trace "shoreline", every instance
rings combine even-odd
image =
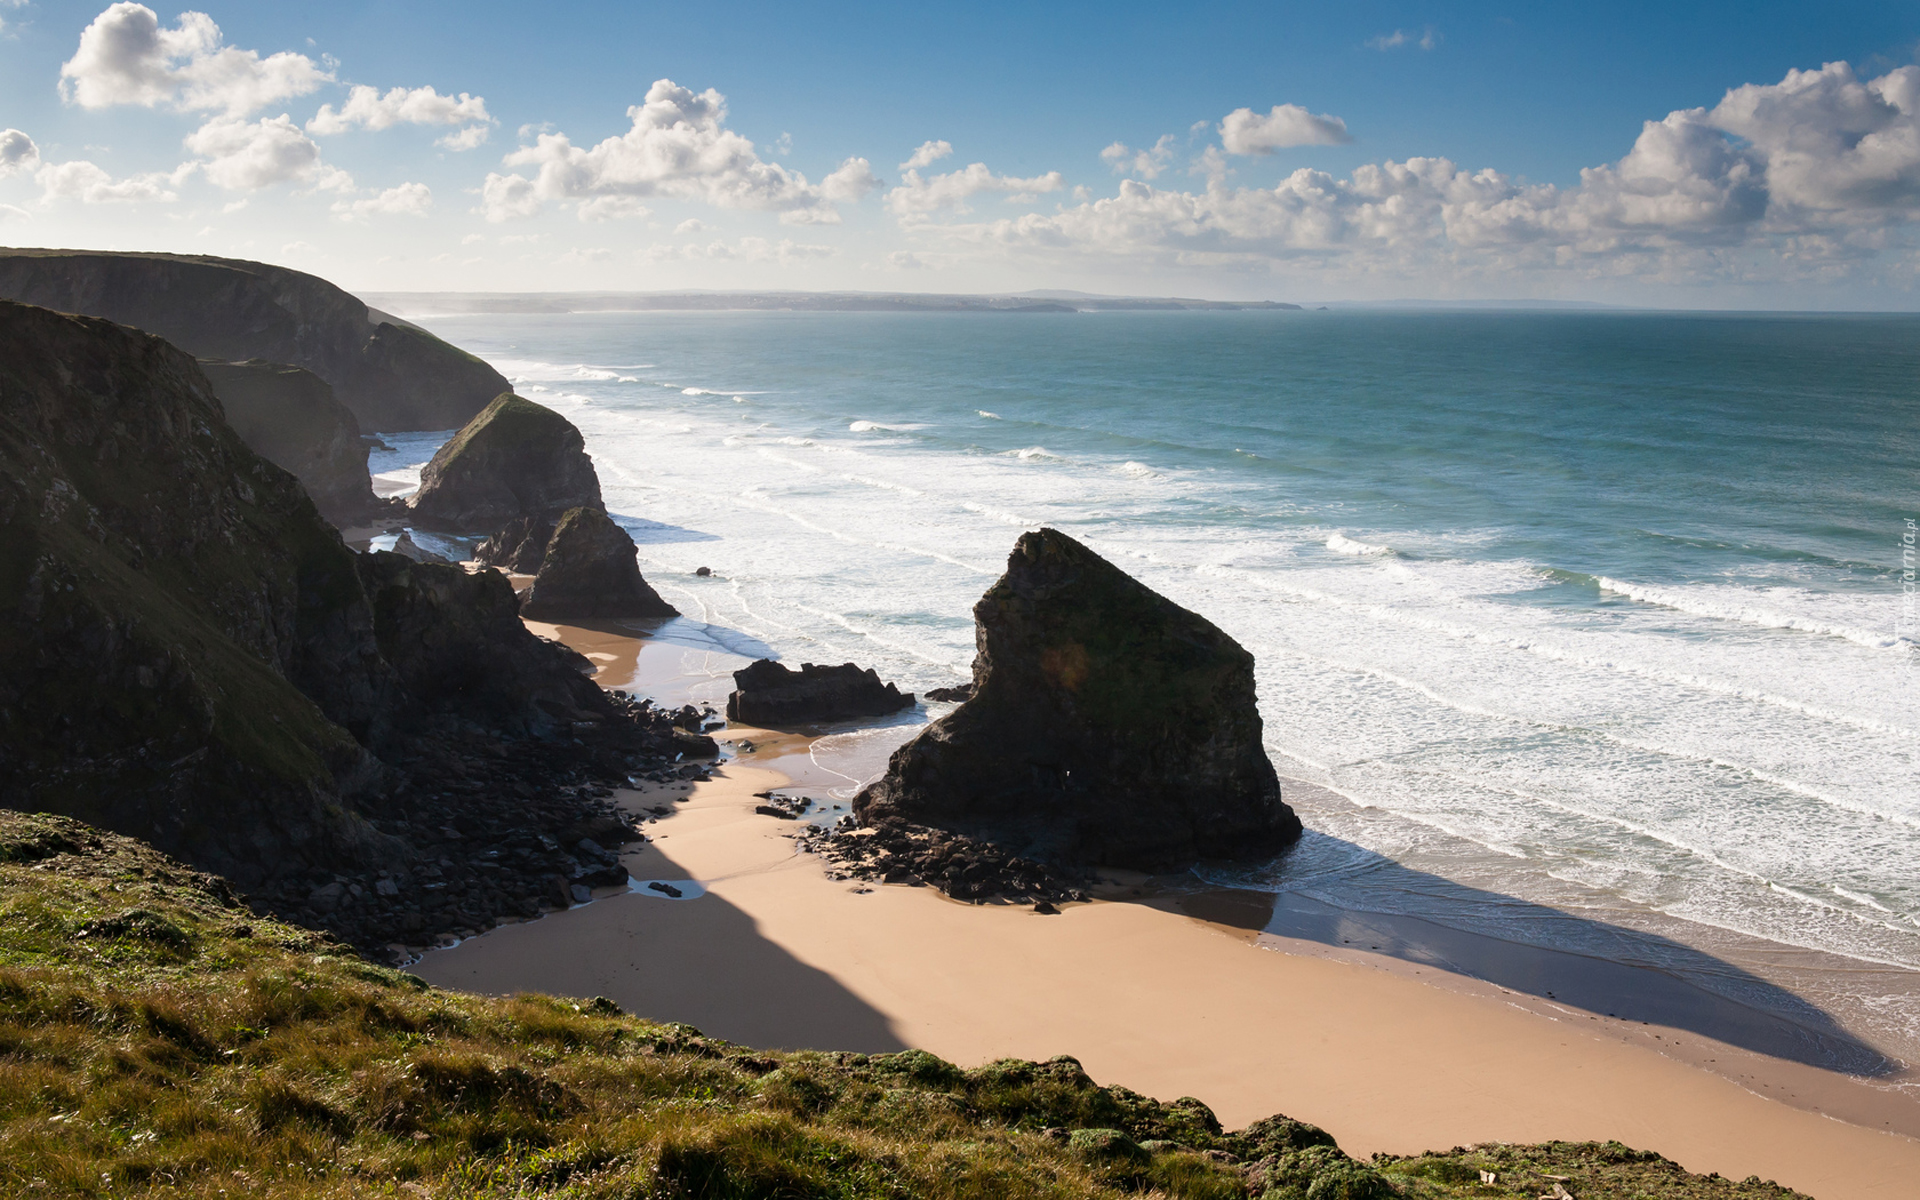
[[[1076,1055],[1096,1078],[1160,1096],[1199,1095],[1232,1127],[1277,1112],[1325,1126],[1351,1154],[1406,1153],[1471,1142],[1614,1139],[1665,1154],[1693,1171],[1770,1177],[1824,1199],[1905,1195],[1920,1172],[1920,1104],[1828,1070],[1739,1048],[1689,1027],[1609,1018],[1427,963],[1272,932],[1275,906],[1296,907],[1289,896],[1206,888],[1073,905],[1060,917],[1040,917],[1009,905],[967,905],[926,889],[829,880],[820,862],[790,845],[794,824],[753,815],[753,791],[806,789],[808,736],[732,728],[718,735],[758,749],[718,764],[712,782],[619,792],[621,806],[644,817],[669,794],[688,796],[646,828],[653,840],[622,855],[634,879],[697,880],[704,895],[614,894],[532,924],[510,925],[424,957],[413,970],[439,985],[502,993],[523,990],[610,996],[629,1010],[751,1045],[878,1051],[917,1046],[966,1065],[1004,1056]],[[609,686],[662,686],[675,702],[713,699],[721,651],[635,638],[633,630],[541,626],[591,656]],[[1549,953],[1510,943],[1501,952],[1538,961]]]

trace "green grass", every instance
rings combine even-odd
[[[1692,1177],[1662,1159],[1614,1146],[1485,1147],[1367,1165],[1344,1156],[1321,1130],[1277,1117],[1228,1133],[1197,1100],[1164,1103],[1089,1079],[1073,1059],[1001,1061],[967,1071],[919,1050],[887,1055],[762,1052],[620,1013],[611,1003],[526,995],[500,1000],[432,989],[413,976],[368,964],[317,934],[253,915],[232,903],[223,885],[134,842],[61,818],[0,813],[0,1196],[739,1198],[1086,1198],[1128,1195],[1206,1200],[1382,1200],[1386,1197],[1537,1197],[1560,1175],[1575,1197],[1768,1198],[1793,1195],[1769,1185]]]

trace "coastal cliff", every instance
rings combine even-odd
[[[205,359],[199,362],[222,406],[228,423],[254,451],[295,475],[324,516],[339,526],[367,517],[376,504],[367,463],[368,450],[355,415],[337,400],[327,381],[302,368],[255,359],[233,362]]]
[[[608,694],[590,681],[586,660],[527,631],[503,577],[347,549],[292,475],[251,451],[225,422],[211,386],[194,359],[157,337],[108,322],[0,301],[0,807],[65,813],[136,837],[231,878],[271,906],[368,943],[538,913],[549,879],[594,875],[604,868],[564,853],[604,811],[597,782],[664,765],[691,748],[672,726],[696,722]],[[419,847],[434,844],[440,862],[501,853],[522,843],[519,877],[495,873],[481,886],[425,890]],[[484,756],[504,794],[474,797],[465,782],[473,759]],[[594,837],[632,837],[617,819]]]
[[[325,381],[366,431],[432,430],[459,427],[510,384],[486,363],[413,325],[381,314],[325,280],[291,269],[248,261],[172,254],[44,249],[0,249],[0,297],[66,312],[102,317],[158,335],[194,356],[220,360],[260,359],[305,368]]]

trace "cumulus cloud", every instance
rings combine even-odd
[[[253,191],[284,182],[309,182],[318,179],[321,166],[319,148],[285,113],[276,118],[263,118],[253,122],[232,118],[215,118],[185,138],[186,149],[206,160],[204,167],[207,178],[217,186],[228,190]],[[338,186],[337,179],[323,181]]]
[[[1057,191],[1064,187],[1064,179],[1058,170],[1031,179],[994,175],[984,163],[974,163],[960,170],[924,178],[916,170],[908,169],[901,184],[887,194],[886,203],[890,211],[902,218],[928,214],[945,208],[961,214],[970,210],[965,201],[984,192],[1004,192],[1015,198]]]
[[[1306,145],[1329,145],[1350,143],[1352,139],[1342,119],[1328,114],[1313,114],[1298,104],[1275,105],[1268,114],[1259,114],[1248,108],[1240,108],[1229,114],[1218,127],[1222,145],[1229,153],[1251,156],[1272,154],[1275,150]]]
[[[1174,135],[1162,135],[1151,148],[1136,150],[1119,141],[1114,142],[1100,152],[1101,159],[1109,163],[1116,174],[1130,174],[1149,180],[1157,178],[1172,162],[1176,141]]]
[[[1202,191],[1182,191],[1128,178],[1114,196],[998,221],[936,225],[922,218],[912,230],[981,251],[1052,256],[1122,256],[1185,265],[1289,263],[1383,271],[1560,269],[1692,277],[1769,257],[1778,270],[1830,271],[1911,244],[1909,224],[1920,219],[1920,67],[1904,67],[1867,81],[1837,62],[1772,84],[1735,87],[1715,107],[1679,110],[1645,125],[1621,159],[1584,170],[1574,186],[1524,183],[1493,169],[1467,170],[1444,158],[1419,157],[1362,166],[1343,178],[1324,171],[1298,169],[1270,188],[1234,187],[1215,174]]]
[[[951,155],[954,151],[951,143],[945,140],[930,140],[923,143],[907,160],[899,165],[899,169],[903,171],[920,169],[929,166],[934,162]]]
[[[484,98],[463,92],[457,95],[440,95],[431,85],[418,88],[395,87],[382,94],[376,87],[354,86],[338,111],[326,104],[306,125],[307,132],[316,136],[335,136],[356,127],[379,131],[401,124],[432,126],[466,126],[440,140],[440,145],[459,150],[471,149],[485,142],[495,121],[487,111]]]
[[[77,160],[63,163],[42,165],[33,176],[43,191],[43,202],[71,200],[90,205],[154,201],[170,202],[179,198],[172,189],[192,171],[190,166],[171,173],[149,173],[116,180],[106,171],[90,161]]]
[[[641,199],[660,196],[723,207],[780,212],[785,220],[804,223],[838,220],[832,205],[878,186],[864,160],[850,160],[830,177],[833,194],[810,183],[803,174],[761,159],[750,140],[726,127],[726,97],[711,88],[698,93],[663,78],[652,85],[643,104],[629,108],[630,130],[585,149],[575,145],[565,133],[541,133],[535,143],[507,155],[505,165],[536,168],[535,177],[492,174],[483,189],[483,208],[490,221],[530,215],[548,201],[593,206],[599,201],[620,198],[616,206],[631,212]]]
[[[308,94],[334,78],[305,55],[282,51],[263,58],[255,51],[224,45],[220,29],[206,13],[183,12],[174,28],[163,27],[153,10],[139,3],[123,2],[111,5],[83,30],[75,56],[62,66],[60,88],[64,99],[90,109],[120,105],[169,106],[186,111],[223,111],[234,118],[291,97]]]
[[[433,206],[431,190],[425,184],[409,182],[381,191],[377,195],[361,199],[336,201],[331,210],[345,220],[365,219],[377,215],[402,215],[424,217]]]
[[[0,131],[0,177],[34,169],[40,162],[40,151],[32,138],[19,129],[7,128]]]

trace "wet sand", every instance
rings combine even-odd
[[[1014,906],[958,904],[928,889],[829,880],[817,859],[794,852],[792,823],[753,814],[754,792],[785,785],[805,762],[805,738],[732,730],[758,748],[727,763],[709,783],[656,786],[622,796],[630,811],[669,810],[647,827],[654,840],[625,858],[635,879],[697,881],[678,901],[643,887],[429,954],[414,970],[437,984],[493,993],[533,990],[612,998],[628,1010],[755,1046],[883,1051],[916,1045],[968,1066],[1002,1056],[1075,1055],[1094,1077],[1164,1098],[1197,1095],[1234,1126],[1277,1111],[1327,1127],[1350,1153],[1409,1152],[1483,1141],[1611,1138],[1669,1155],[1693,1171],[1772,1178],[1825,1200],[1906,1197],[1920,1191],[1920,1139],[1920,1120],[1909,1102],[1826,1070],[1741,1049],[1687,1028],[1616,1020],[1402,959],[1271,934],[1273,898],[1230,892],[1100,901],[1044,917]],[[614,629],[588,634],[551,628],[600,662],[609,684],[630,687],[649,653],[681,670],[673,686],[686,698],[711,699],[714,663],[652,647],[629,659]]]

